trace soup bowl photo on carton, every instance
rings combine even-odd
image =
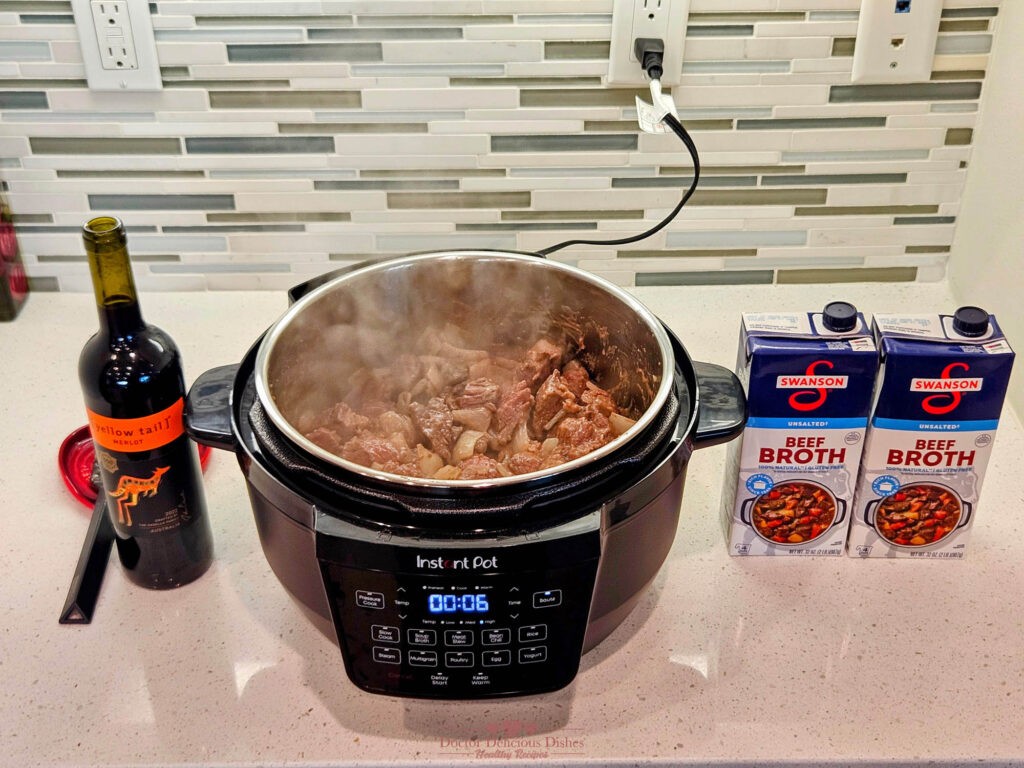
[[[875,529],[879,535],[890,545],[910,549],[921,549],[945,542],[956,531],[967,526],[970,520],[972,509],[971,504],[962,500],[956,492],[946,486],[932,482],[915,482],[904,485],[886,496],[870,501],[865,508],[864,522]]]
[[[801,547],[818,540],[829,532],[832,527],[845,519],[846,501],[838,498],[823,485],[812,481],[800,479],[785,481],[775,485],[758,496],[746,499],[741,508],[741,521],[750,526],[758,536],[774,546]],[[802,507],[789,516],[784,513]]]

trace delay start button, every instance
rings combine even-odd
[[[560,605],[562,601],[562,590],[546,590],[548,591],[537,592],[533,593],[533,608],[539,608],[553,607]]]

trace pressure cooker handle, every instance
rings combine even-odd
[[[972,506],[969,502],[961,501],[963,513],[955,529],[959,529],[967,526],[970,521],[972,510]]]
[[[289,306],[317,288],[343,275],[364,267],[372,263],[369,259],[360,262],[333,270],[327,272],[296,285],[288,290]]]
[[[741,503],[740,518],[742,523],[746,525],[752,525],[752,513],[755,500],[754,498],[747,498]]]
[[[864,523],[869,526],[874,527],[875,522],[874,518],[875,516],[874,512],[875,512],[874,508],[880,503],[881,499],[875,499],[870,501],[865,505],[864,518]]]
[[[234,452],[238,450],[238,441],[233,429],[233,422],[231,408],[231,396],[239,368],[239,363],[213,368],[200,375],[193,384],[188,392],[184,414],[185,429],[196,442],[213,447]]]
[[[740,435],[745,425],[747,416],[747,402],[742,385],[733,372],[722,366],[701,362],[694,362],[693,366],[695,371],[698,387],[698,421],[693,440],[695,448],[702,448],[716,445],[730,441]]]

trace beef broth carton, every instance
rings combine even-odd
[[[856,557],[898,557],[963,558],[1009,381],[1014,355],[993,316],[975,307],[962,307],[952,315],[876,315],[873,330],[882,356],[881,374],[864,453],[848,546],[849,555]]]
[[[835,301],[818,313],[743,314],[737,372],[747,391],[749,418],[741,440],[733,443],[729,450],[722,513],[731,555],[842,555],[878,362],[877,352],[868,324],[851,304]]]

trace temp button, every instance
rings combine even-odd
[[[560,605],[562,601],[562,590],[546,590],[548,591],[536,592],[533,595],[533,608],[539,608],[553,607]]]

